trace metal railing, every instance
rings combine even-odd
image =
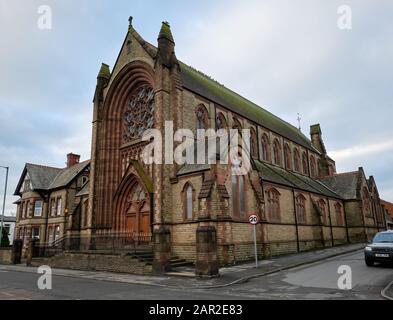
[[[34,246],[33,251],[33,257],[50,257],[65,251],[114,254],[120,253],[127,254],[137,253],[138,249],[147,249],[151,247],[152,243],[152,235],[143,233],[111,233],[95,234],[83,236],[79,235],[73,235],[65,236],[51,243],[37,243],[31,244]]]

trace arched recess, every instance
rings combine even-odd
[[[116,227],[116,231],[121,233],[127,234],[148,235],[152,233],[151,194],[147,189],[141,179],[135,175],[129,175],[121,184],[115,197],[115,208],[117,220]]]
[[[95,197],[94,206],[96,225],[98,228],[119,227],[113,226],[114,216],[114,196],[116,191],[119,187],[121,176],[121,154],[120,149],[122,145],[124,123],[123,118],[127,103],[136,88],[143,86],[155,87],[154,78],[154,71],[150,65],[141,61],[135,61],[130,63],[120,70],[111,82],[102,107],[99,111],[98,118],[102,121],[97,124],[98,128],[98,135],[95,139],[95,147],[97,151],[97,171],[95,175],[94,192],[93,197]]]

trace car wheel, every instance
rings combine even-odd
[[[366,259],[365,262],[368,267],[373,267],[374,265],[374,261],[370,259]]]

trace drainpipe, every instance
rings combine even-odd
[[[349,245],[350,241],[349,232],[348,223],[346,210],[345,203],[343,203],[343,210],[345,223],[346,229],[347,242]]]
[[[300,251],[299,234],[298,226],[298,222],[296,208],[295,190],[292,188],[293,199],[294,213],[295,222],[296,232],[297,250],[298,254]]]
[[[334,240],[333,229],[331,215],[331,208],[329,198],[327,198],[328,205],[329,217],[330,228],[331,238],[332,247],[334,247]]]

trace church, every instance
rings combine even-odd
[[[257,214],[260,219],[257,229],[258,254],[261,258],[370,240],[378,231],[385,229],[384,215],[375,180],[366,176],[362,167],[347,173],[337,173],[335,161],[329,156],[323,140],[321,125],[311,125],[309,138],[297,128],[217,82],[205,74],[178,60],[175,51],[175,41],[168,23],[163,21],[156,46],[145,41],[133,26],[131,17],[128,30],[116,62],[112,68],[103,63],[98,75],[94,99],[91,156],[88,169],[89,180],[82,193],[87,204],[68,211],[63,225],[69,225],[58,238],[77,237],[89,240],[90,249],[94,239],[129,236],[136,242],[152,247],[154,257],[153,268],[156,272],[165,272],[171,268],[171,257],[175,256],[195,264],[197,276],[212,276],[217,274],[220,266],[230,265],[253,259],[254,254],[253,229],[248,220],[249,214]],[[164,136],[167,122],[172,122],[173,130],[187,129],[197,136],[197,130],[204,129],[249,131],[249,149],[241,151],[249,156],[250,168],[245,175],[233,175],[231,159],[228,164],[220,162],[147,164],[142,154],[150,142],[143,138],[145,130],[156,129]],[[47,242],[47,237],[43,236],[42,242]],[[23,192],[16,191],[23,199]]]

